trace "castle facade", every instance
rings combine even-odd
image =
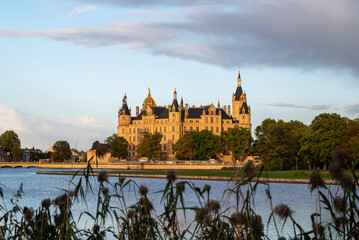
[[[212,104],[198,107],[194,106],[191,107],[187,104],[183,104],[183,97],[178,104],[176,89],[174,92],[172,104],[167,107],[157,106],[155,101],[151,95],[150,89],[147,97],[143,102],[141,111],[137,105],[135,116],[132,116],[127,104],[127,96],[125,95],[122,101],[122,106],[118,112],[118,136],[124,137],[128,141],[129,145],[128,151],[129,153],[128,159],[132,160],[136,159],[136,147],[141,141],[143,134],[150,133],[160,132],[163,136],[161,144],[164,158],[169,159],[175,159],[173,150],[173,146],[184,133],[192,131],[200,131],[205,129],[210,131],[219,136],[222,131],[226,131],[229,128],[236,126],[247,128],[251,131],[251,110],[247,103],[246,93],[242,89],[242,81],[239,72],[237,80],[237,87],[232,96],[232,112],[230,105],[221,107],[219,101],[217,107]]]

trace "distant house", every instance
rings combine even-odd
[[[76,160],[76,159],[80,161],[82,161],[83,157],[83,155],[75,152],[76,151],[71,150],[71,160]],[[52,153],[56,150],[53,149],[53,145],[52,147],[48,148],[45,153]]]

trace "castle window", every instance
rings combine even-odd
[[[158,129],[156,126],[156,131],[157,133]]]
[[[166,132],[166,127],[164,127],[164,132]]]
[[[133,136],[133,142],[135,142],[135,136]]]
[[[122,128],[122,134],[124,134],[124,130],[126,129]]]
[[[129,133],[131,133],[131,128],[129,128]]]
[[[194,120],[190,120],[191,124],[193,121]]]
[[[214,115],[214,111],[211,111],[211,115]]]
[[[135,157],[135,152],[133,152],[133,157]]]
[[[137,139],[138,143],[140,141],[140,137],[138,135]]]
[[[162,132],[162,127],[160,127],[160,132]]]
[[[164,144],[163,147],[164,150],[166,150],[166,144]]]
[[[196,120],[196,123],[199,123],[199,120]]]
[[[164,135],[164,141],[166,141],[166,135]]]
[[[175,140],[175,135],[172,135],[172,140]]]
[[[135,152],[135,145],[133,145],[133,149]]]
[[[196,127],[196,131],[198,132],[199,131],[199,127]]]
[[[213,127],[211,127],[211,131],[213,132]]]
[[[219,127],[216,127],[216,132],[219,132]]]
[[[206,130],[208,130],[208,127],[205,127]]]
[[[131,145],[129,145],[129,150],[131,150]]]
[[[175,126],[172,126],[172,132],[176,131],[175,130]]]
[[[205,123],[208,123],[208,117],[205,118]]]
[[[215,122],[213,121],[213,117],[211,117],[211,123]]]
[[[194,130],[192,129],[194,128],[190,127],[190,131]]]
[[[246,117],[243,116],[242,118],[244,119]]]

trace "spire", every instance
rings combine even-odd
[[[238,70],[239,72],[238,71],[237,85],[238,86],[240,87],[241,85],[241,81],[240,70]]]
[[[175,87],[174,94],[174,100],[177,99],[177,94],[176,89]]]
[[[218,98],[218,108],[220,108],[220,100]]]
[[[148,89],[148,97],[151,97],[151,92],[149,86]]]
[[[181,105],[183,108],[183,96],[181,96]]]

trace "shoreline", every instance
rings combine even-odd
[[[198,180],[221,181],[225,181],[238,180],[241,178],[237,178],[214,176],[193,176],[177,175],[177,179]],[[309,184],[309,179],[275,178],[259,178],[259,182],[277,183],[281,183],[302,184]],[[156,178],[165,179],[167,175],[163,175],[157,174],[159,175],[145,174],[137,174],[117,173],[108,173],[108,177],[114,177],[137,178]],[[74,172],[62,171],[39,171],[35,174],[56,175],[74,175]],[[330,185],[335,185],[339,184],[336,181],[324,179],[324,183]],[[97,176],[99,172],[94,172],[91,176]],[[255,182],[258,178],[254,178],[251,182]],[[78,175],[83,175],[80,171]]]

